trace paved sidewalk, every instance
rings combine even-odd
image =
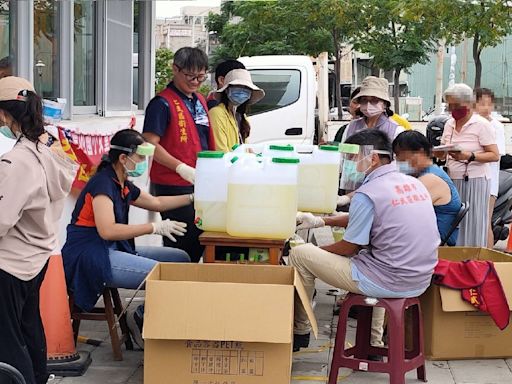
[[[106,322],[82,321],[80,335],[103,341],[100,347],[78,344],[78,350],[90,351],[93,362],[83,377],[56,378],[48,384],[138,384],[143,383],[143,351],[123,351],[124,360],[117,363],[113,358]],[[336,300],[332,288],[317,280],[317,291],[315,311],[319,327],[319,338],[311,342],[310,347],[293,354],[292,384],[313,384],[326,383],[332,354],[338,317],[332,315]],[[433,384],[512,384],[512,360],[494,359],[487,360],[438,361],[427,363],[427,380]],[[348,384],[389,384],[389,377],[385,374],[362,372],[353,372],[348,369],[340,369],[338,381]],[[315,232],[317,242],[322,244],[330,240],[331,232],[325,228]],[[407,375],[407,384],[422,383],[416,379],[414,370]],[[354,340],[354,320],[349,321],[349,340]],[[132,291],[121,290],[120,292],[124,299],[131,296]],[[504,249],[506,245],[503,241],[495,248]],[[183,384],[173,383],[170,379],[169,384]]]

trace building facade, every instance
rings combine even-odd
[[[155,22],[155,3],[151,1],[117,0],[69,0],[63,1],[41,0],[0,0],[0,72],[5,71],[32,81],[38,93],[47,99],[66,98],[65,118],[74,119],[82,115],[88,116],[115,117],[130,116],[144,108],[154,93],[154,56],[155,47],[153,34]]]
[[[175,52],[181,47],[190,46],[198,47],[203,50],[208,54],[212,53],[212,49],[216,44],[216,40],[209,32],[206,26],[209,13],[220,13],[220,7],[211,7],[189,6],[181,8],[181,15],[176,17],[168,18],[159,18],[157,14],[155,32],[156,48],[165,48]]]
[[[512,115],[512,78],[510,64],[512,64],[512,36],[507,36],[500,45],[490,48],[485,48],[481,55],[482,66],[481,87],[491,88],[496,96],[496,109],[507,117]],[[419,96],[423,98],[423,109],[427,111],[435,106],[436,55],[433,54],[429,63],[422,65],[416,65],[412,67],[410,73],[407,77],[407,84],[409,95],[414,96]],[[465,43],[458,45],[456,49],[455,82],[463,82],[474,87],[475,67],[472,55],[472,40],[468,39]],[[443,66],[443,90],[448,87],[451,59],[448,47],[445,52]]]

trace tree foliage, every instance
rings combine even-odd
[[[212,57],[212,64],[216,65],[221,60],[245,55],[292,54],[303,54],[315,56],[326,50],[338,64],[341,58],[341,50],[350,42],[357,51],[368,53],[375,67],[394,71],[395,91],[399,91],[399,77],[401,72],[406,72],[414,65],[427,63],[432,53],[436,50],[441,39],[454,44],[461,42],[465,37],[473,39],[473,55],[476,67],[475,85],[480,85],[481,67],[480,56],[483,49],[497,45],[512,30],[511,1],[501,0],[290,0],[262,1],[228,1],[223,3],[220,15],[211,15],[208,24],[209,30],[217,33],[221,44]],[[337,83],[339,84],[339,65],[336,65]],[[395,108],[397,108],[398,93],[395,93]]]
[[[359,0],[361,22],[361,29],[356,30],[352,38],[354,48],[358,51],[368,53],[372,58],[374,64],[380,68],[389,71],[394,71],[394,91],[395,109],[398,113],[399,105],[399,78],[402,71],[407,71],[416,63],[424,64],[428,62],[431,54],[437,49],[437,41],[439,30],[431,20],[427,20],[424,13],[412,12],[409,6],[414,7],[417,1],[413,0],[389,0],[385,1],[377,0]]]
[[[164,89],[172,78],[173,77],[172,62],[174,55],[172,51],[166,48],[161,48],[156,50],[155,76],[155,90],[157,94]]]
[[[210,30],[218,34],[221,45],[213,54],[212,61],[213,66],[225,59],[256,55],[305,55],[316,56],[322,52],[327,51],[339,64],[341,48],[347,43],[351,28],[355,25],[354,18],[345,16],[351,2],[342,0],[279,0],[275,1],[260,1],[224,2],[220,15],[211,15],[207,25]],[[337,78],[339,84],[339,71],[337,71]]]
[[[472,38],[473,42],[472,53],[475,64],[475,77],[474,84],[475,88],[480,86],[482,70],[481,55],[484,48],[489,47],[493,47],[502,42],[505,36],[512,32],[512,2],[503,0],[481,0],[469,1],[457,0],[448,3],[446,6],[451,10],[452,14],[461,16],[446,21],[450,31],[452,31],[452,40],[459,42],[465,37]]]

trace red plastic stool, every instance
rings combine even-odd
[[[339,368],[346,367],[355,370],[388,373],[390,377],[390,384],[405,384],[405,373],[417,368],[417,378],[426,382],[425,363],[423,337],[423,328],[420,304],[418,298],[390,299],[378,299],[377,305],[366,303],[367,297],[356,294],[349,294],[341,307],[334,351],[329,378],[329,384],[336,384]],[[384,307],[388,316],[388,348],[376,347],[371,346],[370,342],[372,313],[373,307]],[[349,309],[353,306],[358,306],[356,338],[355,346],[345,350],[345,341]],[[412,311],[413,335],[412,350],[405,350],[405,310],[410,307]],[[368,355],[387,356],[387,362],[368,361]]]

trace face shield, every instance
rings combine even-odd
[[[111,149],[114,149],[119,150],[125,152],[129,155],[135,153],[141,156],[145,156],[145,157],[154,155],[155,147],[152,143],[145,142],[145,143],[130,148],[121,146],[113,145],[110,146]]]
[[[139,145],[130,147],[131,148],[121,146],[113,145],[110,146],[111,149],[119,150],[127,153],[129,159],[134,165],[134,169],[129,169],[124,165],[127,175],[131,177],[138,177],[143,175],[146,171],[148,167],[148,162],[147,157],[153,155],[155,150],[155,146],[153,144],[145,142],[145,143]],[[134,161],[129,155],[136,154],[143,157],[144,161],[138,162]]]
[[[340,145],[341,159],[341,173],[340,188],[346,191],[353,191],[360,187],[372,165],[372,161],[371,160],[372,154],[385,154],[390,155],[390,151],[380,150],[375,150],[372,145],[345,144],[345,143]]]

